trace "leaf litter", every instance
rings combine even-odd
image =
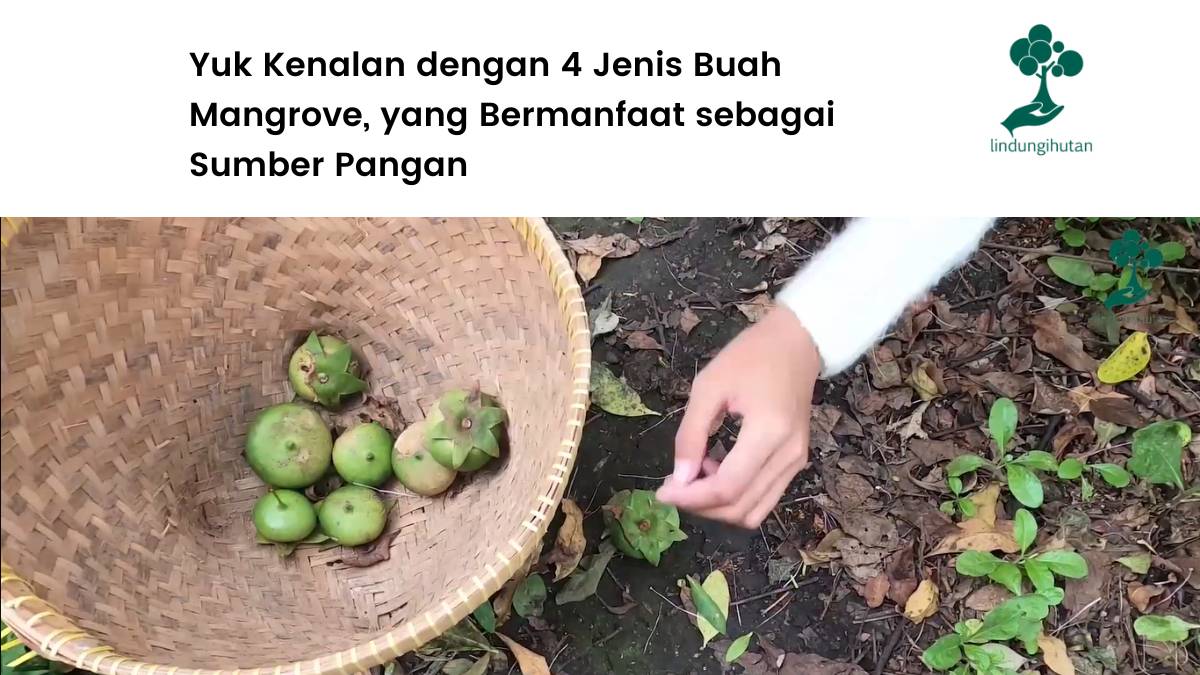
[[[910,309],[858,366],[829,381],[814,402],[811,448],[820,472],[804,473],[749,547],[711,545],[668,563],[675,578],[705,578],[714,565],[725,569],[731,597],[726,637],[711,641],[718,664],[738,638],[755,633],[729,673],[796,673],[924,672],[919,651],[954,628],[948,621],[981,617],[1012,597],[1002,586],[954,574],[954,559],[958,551],[986,551],[1013,561],[1020,552],[1011,521],[1017,507],[999,474],[985,469],[964,477],[964,492],[974,514],[946,516],[938,506],[949,498],[946,463],[967,452],[1000,461],[988,440],[986,420],[991,402],[1001,396],[1015,400],[1020,420],[1009,452],[1045,449],[1057,458],[1082,457],[1086,466],[1106,463],[1128,468],[1135,480],[1127,489],[1111,488],[1092,471],[1094,498],[1085,500],[1078,484],[1040,473],[1046,503],[1034,513],[1041,532],[1036,546],[1079,550],[1088,562],[1089,576],[1058,582],[1065,590],[1062,606],[1053,610],[1037,654],[1025,665],[1097,675],[1120,664],[1153,664],[1168,657],[1196,663],[1195,646],[1160,648],[1128,629],[1140,615],[1129,588],[1149,611],[1193,621],[1200,574],[1200,543],[1186,535],[1200,527],[1200,509],[1178,489],[1195,483],[1200,444],[1178,432],[1134,449],[1133,434],[1153,423],[1174,420],[1193,430],[1196,416],[1187,417],[1200,368],[1190,321],[1199,292],[1194,278],[1155,278],[1148,297],[1134,312],[1120,310],[1108,325],[1090,321],[1099,305],[1046,266],[1054,229],[1034,219],[1004,221],[987,239],[1022,251],[987,248]],[[776,264],[820,247],[820,241],[794,241],[797,219],[767,219],[760,230],[732,220],[730,262],[760,272],[712,287],[674,247],[686,245],[694,233],[658,243],[655,238],[687,229],[686,221],[667,221],[630,238],[643,249],[657,243],[671,264],[657,310],[640,313],[634,288],[615,322],[610,297],[590,319],[603,330],[596,370],[605,368],[626,399],[619,410],[661,410],[653,378],[634,377],[626,364],[641,352],[652,368],[680,372],[685,383],[716,351],[711,332],[758,320],[770,306],[770,293],[791,271]],[[564,577],[553,551],[544,561],[552,598],[573,584],[581,612],[600,590],[595,609],[621,623],[619,641],[632,632],[638,653],[654,653],[670,643],[668,623],[687,619],[638,582],[641,572],[616,555],[585,554]],[[1096,375],[1106,357],[1137,330],[1144,330],[1151,358],[1129,378]],[[631,249],[624,241],[581,238],[575,256]],[[848,630],[863,641],[836,642],[819,631],[848,617],[863,621]],[[591,673],[567,646],[564,672]],[[601,429],[620,420],[593,397]],[[732,448],[736,422],[727,422],[716,443]],[[571,494],[587,514],[593,488]],[[598,590],[599,580],[614,570],[621,582]],[[578,583],[603,561],[596,585]],[[798,615],[793,605],[806,598],[821,598]],[[626,351],[604,361],[604,343]],[[637,473],[662,476],[671,468],[663,467]],[[783,592],[742,603],[775,588]],[[1101,221],[1106,232],[1122,223]],[[668,441],[674,424],[662,424]]]

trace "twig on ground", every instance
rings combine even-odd
[[[660,603],[654,624],[653,623],[652,629],[643,647],[643,655],[648,651],[648,647],[656,631],[662,616],[662,604]]]
[[[820,581],[822,577],[814,576],[794,583],[785,585],[784,587],[756,594],[736,601],[731,603],[731,607],[740,605],[759,600],[802,588]]]
[[[873,671],[872,675],[881,675],[885,669],[886,665],[899,642],[901,636],[904,632],[904,622],[898,621],[892,631],[882,651],[877,659],[876,665]]]

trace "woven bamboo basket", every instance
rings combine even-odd
[[[439,636],[497,591],[538,547],[566,486],[586,413],[590,360],[586,310],[570,266],[547,226],[539,219],[37,219],[7,240],[2,259],[2,613],[4,621],[41,654],[99,673],[186,675],[223,671],[250,673],[350,673],[383,663]],[[445,389],[477,384],[497,396],[510,415],[508,455],[496,468],[476,473],[450,494],[435,498],[401,497],[389,516],[390,560],[359,569],[339,562],[340,549],[300,548],[288,559],[256,541],[249,511],[264,488],[242,457],[245,430],[258,409],[292,399],[286,376],[286,360],[297,339],[313,327],[349,340],[367,369],[371,395],[393,402],[409,422],[420,419]]]

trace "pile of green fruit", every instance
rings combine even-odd
[[[298,400],[264,409],[248,427],[245,455],[252,470],[271,488],[254,504],[253,521],[261,542],[288,545],[331,542],[346,546],[359,546],[375,541],[385,530],[389,507],[379,495],[393,474],[407,490],[422,496],[435,496],[447,490],[460,472],[476,472],[501,454],[506,416],[494,399],[478,391],[452,390],[443,395],[429,417],[406,428],[393,440],[392,432],[376,421],[357,422],[335,437],[315,403],[332,411],[366,388],[350,346],[340,338],[312,333],[289,359],[288,378]],[[342,485],[313,502],[304,491],[331,478]]]

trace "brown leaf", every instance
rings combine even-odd
[[[522,646],[507,636],[500,633],[494,634],[505,643],[512,652],[523,675],[551,675],[549,668],[544,657]]]
[[[772,673],[772,675],[868,675],[866,671],[856,664],[838,662],[813,654],[805,654],[787,653],[778,671],[759,671],[763,673]],[[751,674],[748,669],[745,675],[758,675],[758,673]]]
[[[1044,662],[1053,672],[1059,675],[1075,675],[1076,671],[1074,665],[1069,656],[1065,642],[1060,638],[1040,633],[1037,638],[1037,644],[1041,650]]]
[[[900,386],[903,382],[900,366],[891,350],[886,346],[882,345],[868,352],[867,362],[872,384],[878,389],[886,389]]]
[[[865,544],[869,546],[893,549],[899,542],[899,535],[895,523],[890,519],[864,511],[850,511],[839,516],[838,520],[846,533]]]
[[[1055,386],[1040,378],[1034,377],[1034,393],[1030,408],[1032,413],[1043,415],[1075,414],[1077,410],[1077,405],[1068,394],[1061,391]]]
[[[887,597],[899,606],[903,606],[918,586],[918,582],[914,576],[914,555],[912,547],[905,547],[892,557],[886,566],[886,573],[889,581],[887,593]]]
[[[1053,438],[1052,445],[1053,454],[1058,457],[1062,457],[1067,447],[1077,439],[1082,439],[1082,445],[1088,446],[1095,438],[1095,433],[1093,429],[1077,420],[1071,420],[1060,428]]]
[[[886,549],[867,546],[857,540],[844,535],[836,544],[842,565],[849,576],[858,583],[866,583],[880,570],[884,559],[889,554]]]
[[[580,255],[590,255],[602,258],[619,258],[632,255],[640,250],[640,245],[637,241],[622,233],[605,236],[595,234],[585,239],[563,240],[564,247]]]
[[[992,483],[970,496],[970,500],[975,504],[976,514],[963,524],[968,525],[972,521],[977,521],[983,524],[986,529],[993,528],[997,522],[997,505],[1000,493],[1000,484]],[[966,529],[972,529],[969,525]]]
[[[701,322],[700,318],[690,307],[683,310],[680,315],[679,324],[679,328],[687,335]]]
[[[561,509],[564,516],[564,520],[557,533],[555,547],[548,557],[547,563],[556,564],[556,571],[554,581],[560,581],[568,577],[576,568],[581,559],[586,548],[587,542],[582,523],[583,519],[583,513],[571,498],[563,498],[561,505]]]
[[[890,587],[890,580],[886,574],[880,573],[873,578],[864,586],[862,594],[869,608],[877,608],[881,606],[886,598]]]
[[[344,553],[342,557],[337,560],[351,567],[368,567],[389,560],[391,544],[399,533],[398,530],[390,534],[382,536],[366,545],[349,548],[343,548]]]
[[[940,540],[949,534],[955,533],[959,531],[958,527],[943,513],[937,509],[935,505],[926,499],[909,497],[900,499],[893,511],[897,516],[918,529],[922,537],[929,541]]]
[[[646,331],[633,331],[628,334],[625,340],[626,345],[631,349],[640,350],[656,350],[663,351],[662,345]]]
[[[1033,339],[1038,350],[1054,357],[1075,370],[1090,373],[1096,369],[1098,362],[1085,351],[1081,340],[1070,333],[1062,317],[1056,312],[1041,312],[1034,315],[1031,321],[1035,327]]]
[[[1135,581],[1128,584],[1127,589],[1127,593],[1130,603],[1141,613],[1146,613],[1150,606],[1152,600],[1162,594],[1166,590],[1162,587],[1148,584],[1145,584]]]
[[[512,606],[512,600],[517,589],[522,585],[540,554],[535,555],[531,554],[513,577],[503,585],[500,591],[493,600],[493,610],[497,619],[497,625],[503,624],[510,617]]]
[[[905,604],[903,614],[913,623],[918,624],[937,613],[938,608],[939,594],[937,585],[930,579],[922,580],[917,588],[910,596]]]
[[[840,508],[848,511],[858,509],[862,507],[869,502],[877,506],[878,502],[873,500],[875,493],[875,487],[862,476],[833,469],[820,472],[829,497],[835,501]]]
[[[1019,373],[1023,373],[1027,371],[1032,367],[1033,353],[1031,345],[1027,341],[1022,341],[1018,347],[1016,347],[1009,361],[1009,365],[1012,372]]]
[[[598,256],[588,254],[584,254],[579,256],[576,262],[576,271],[583,283],[586,284],[596,277],[601,267],[602,263],[602,258]]]
[[[1200,327],[1195,320],[1190,317],[1182,305],[1175,305],[1175,321],[1169,327],[1169,332],[1173,334],[1184,334],[1196,336],[1200,336]]]
[[[1073,617],[1087,606],[1089,615],[1103,608],[1104,603],[1096,600],[1105,597],[1104,590],[1110,578],[1113,556],[1099,551],[1082,551],[1081,553],[1087,562],[1088,574],[1081,579],[1066,579],[1064,585],[1064,597],[1063,606]],[[1087,615],[1078,618],[1086,622]]]
[[[741,313],[752,323],[759,321],[771,308],[773,304],[769,294],[764,293],[752,298],[749,302],[739,303],[736,306]]]
[[[839,543],[847,537],[841,529],[834,529],[827,533],[815,547],[801,551],[801,560],[810,565],[822,565],[840,557],[841,553],[838,547]]]
[[[1138,428],[1144,425],[1145,421],[1138,412],[1136,406],[1132,400],[1120,398],[1107,397],[1093,400],[1090,405],[1090,409],[1097,418],[1127,427]]]
[[[982,612],[986,612],[990,611],[1000,604],[1013,597],[1012,593],[1006,589],[996,584],[991,584],[978,589],[967,596],[964,602],[967,608]]]
[[[1033,382],[1030,378],[1008,372],[994,371],[972,378],[985,386],[994,393],[1010,398],[1017,398],[1022,394],[1030,390],[1033,386]]]
[[[693,228],[693,226],[689,226],[680,230],[669,232],[663,235],[642,235],[638,240],[641,245],[645,248],[655,248],[677,240],[689,233]]]
[[[932,466],[940,462],[950,460],[965,452],[951,441],[922,439],[911,439],[907,448],[926,466]]]

